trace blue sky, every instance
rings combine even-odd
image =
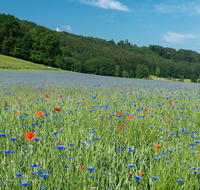
[[[138,1],[134,0],[56,0],[43,1],[41,0],[29,1],[21,0],[1,0],[0,13],[11,14],[22,20],[27,20],[54,30],[58,30],[65,31],[84,36],[90,36],[107,40],[113,39],[117,44],[121,40],[127,39],[131,44],[139,46],[159,45],[165,47],[170,47],[176,49],[183,49],[192,50],[200,53],[200,0],[168,0],[164,1],[154,0],[142,0]]]

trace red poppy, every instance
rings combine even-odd
[[[167,120],[167,123],[171,123],[171,120]]]
[[[131,178],[132,174],[133,173],[129,173],[129,178]]]
[[[67,132],[66,128],[65,130],[65,134]]]
[[[83,171],[85,168],[85,166],[81,165],[79,165],[79,169],[80,167]]]
[[[127,118],[127,120],[132,120],[134,118],[130,115],[128,115]]]
[[[61,95],[60,98],[62,97]]]
[[[21,102],[18,103],[21,104]]]
[[[18,112],[17,111],[14,112],[17,116]]]
[[[46,94],[46,99],[49,98],[48,94],[47,96]]]
[[[86,102],[83,102],[83,104],[86,104]]]
[[[38,112],[35,114],[39,116],[37,117],[39,117],[43,116],[43,112],[39,111],[41,112]]]
[[[167,133],[166,135],[169,137],[171,137],[171,135]]]
[[[56,107],[54,110],[55,111],[61,112],[60,111],[60,109]]]
[[[172,102],[171,101],[168,102],[171,106]]]
[[[82,87],[83,86],[79,87],[82,88]]]
[[[60,127],[57,129],[60,130],[62,128]]]
[[[75,100],[72,101],[75,102]]]
[[[59,140],[58,145],[62,145]]]
[[[160,147],[161,149],[161,147],[155,144],[156,147],[157,148],[153,149],[157,151]]]
[[[29,132],[25,134],[24,135],[27,140],[33,140],[34,137],[35,139],[35,134],[31,132]]]
[[[116,118],[117,117],[118,117],[122,115],[122,113],[121,112],[117,112]]]
[[[101,97],[100,95],[99,97]]]
[[[143,177],[145,175],[143,173],[139,173],[138,175],[139,177]]]

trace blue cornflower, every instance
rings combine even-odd
[[[167,164],[171,164],[171,162],[170,161],[166,161]]]
[[[156,158],[153,159],[157,161],[158,159],[160,159],[156,157]]]
[[[178,147],[178,149],[182,149],[182,147]]]
[[[168,150],[168,152],[172,153],[174,150]]]
[[[39,137],[35,137],[34,139],[33,137],[33,140],[38,141],[41,139]]]
[[[149,126],[149,128],[153,129],[155,127],[153,126]]]
[[[135,179],[140,180],[142,179],[142,177],[136,176],[135,175]]]
[[[123,146],[122,145],[121,149],[125,149],[127,147]]]
[[[9,139],[14,142],[16,139],[17,141],[17,137],[13,137]]]
[[[64,165],[65,168],[69,168],[69,165]]]
[[[45,178],[49,175],[46,173],[42,173],[44,174],[40,175],[40,177]]]
[[[56,145],[56,148],[60,150],[63,149],[65,149],[67,147],[63,145]]]
[[[22,177],[23,173],[17,173],[16,176],[19,177],[17,178]]]
[[[95,167],[89,166],[87,167],[88,171],[92,172],[93,171],[97,168]]]
[[[191,152],[191,154],[196,154],[196,152]]]
[[[132,168],[136,166],[133,164],[128,164],[127,167]]]
[[[154,180],[158,180],[158,177],[154,176],[153,178]]]
[[[58,132],[56,133],[57,132],[51,134],[54,135],[58,134]]]
[[[75,143],[71,143],[68,145],[73,145]]]
[[[8,135],[6,134],[0,134],[0,137],[4,137]]]
[[[29,182],[30,183],[27,182],[23,182],[22,181],[21,186],[27,186],[31,183]]]
[[[115,150],[118,151],[120,151],[120,149]]]
[[[90,179],[91,178],[95,177],[93,176],[95,175],[90,176],[89,174]]]
[[[35,164],[30,164],[30,167],[37,167],[39,165]]]
[[[182,183],[184,181],[181,179],[179,179],[176,181]]]
[[[100,138],[98,137],[96,137],[95,140],[100,140]]]

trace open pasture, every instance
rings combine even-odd
[[[186,189],[190,190],[199,188],[200,179],[199,170],[200,145],[199,128],[200,124],[199,111],[200,95],[199,84],[164,81],[155,81],[97,76],[70,72],[56,71],[6,71],[0,70],[0,77],[0,155],[0,189],[73,189],[88,190],[96,189],[100,190],[111,189],[125,190],[154,189],[168,190],[173,189]]]

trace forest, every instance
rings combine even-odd
[[[58,32],[25,20],[20,20],[12,15],[0,14],[0,54],[14,57],[34,62],[39,64],[43,64],[67,70],[84,73],[108,76],[112,76],[130,78],[145,78],[151,75],[168,78],[189,79],[194,79],[194,83],[198,77],[199,79],[200,71],[200,54],[194,51],[190,50],[179,49],[178,51],[172,48],[153,45],[139,47],[130,43],[128,39],[122,40],[116,44],[113,40],[107,41],[99,38],[87,37],[66,32]]]

